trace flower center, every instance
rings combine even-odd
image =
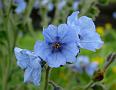
[[[53,48],[58,49],[61,47],[61,44],[57,42],[53,44]]]

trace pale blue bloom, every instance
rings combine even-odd
[[[0,0],[0,10],[3,6],[2,1]]]
[[[39,8],[39,2],[40,4],[39,0],[35,0],[34,4],[34,8],[37,9]]]
[[[116,19],[116,11],[115,12],[114,11],[112,15],[114,19]]]
[[[78,9],[78,5],[80,1],[81,0],[75,0],[72,7],[73,7],[74,10],[77,10]]]
[[[70,62],[71,63],[76,61],[76,57],[74,57],[78,54],[79,50],[77,47],[75,41],[76,43],[76,36],[75,31],[74,31],[68,26],[66,25],[68,24],[60,24],[58,27],[53,25],[49,25],[48,27],[44,29],[43,33],[44,37],[45,40],[42,42],[36,42],[35,47],[35,53],[39,56],[45,61],[46,61],[49,66],[52,67],[59,67],[61,65],[65,65],[67,61],[68,62]]]
[[[103,42],[100,37],[100,36],[96,31],[94,23],[91,18],[90,18],[86,16],[84,16],[78,17],[79,12],[78,11],[73,13],[69,16],[68,15],[67,24],[71,27],[76,31],[77,35],[78,37],[79,35],[80,40],[81,41],[77,40],[77,45],[82,48],[89,49],[87,50],[95,51],[97,49],[101,48],[102,44],[103,46]]]
[[[51,11],[55,8],[54,7],[53,3],[49,2],[51,3],[48,3],[48,10]]]
[[[92,62],[90,62],[88,57],[86,56],[78,56],[75,64],[71,64],[70,66],[73,71],[81,73],[85,72],[90,76],[92,76],[97,69],[98,68],[98,64],[95,62],[90,63]]]
[[[14,0],[15,4],[16,2],[17,8],[15,10],[16,13],[19,14],[23,12],[25,10],[26,6],[26,2],[23,0]]]
[[[45,6],[46,5],[48,4],[49,0],[42,0],[41,3],[41,4]]]
[[[40,58],[35,55],[34,52],[28,51],[30,50],[22,49],[15,47],[15,49],[14,50],[17,61],[17,65],[21,68],[25,70],[24,77],[24,82],[32,82],[36,85],[39,85],[41,77],[41,67],[40,60],[41,62]]]
[[[62,10],[62,9],[66,4],[67,1],[65,0],[60,0],[58,4],[58,10]]]

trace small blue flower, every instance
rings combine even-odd
[[[2,1],[0,0],[0,10],[3,6]]]
[[[76,35],[74,31],[68,26],[66,25],[68,24],[62,24],[58,26],[59,27],[53,25],[49,25],[48,27],[44,29],[43,33],[44,37],[45,40],[42,42],[36,42],[35,47],[35,53],[48,63],[49,66],[52,67],[59,67],[61,65],[65,65],[67,61],[68,62],[72,62],[71,63],[76,61],[76,57],[74,57],[78,54],[79,50],[77,47],[75,41],[76,43]]]
[[[35,0],[34,4],[34,8],[37,9],[39,8],[39,4],[40,4],[39,0]]]
[[[79,12],[78,11],[73,13],[69,16],[68,15],[67,23],[71,28],[72,26],[72,29],[76,30],[77,36],[79,36],[80,40],[77,40],[77,43],[79,47],[84,48],[89,50],[94,51],[97,49],[101,48],[102,44],[103,46],[103,42],[100,37],[100,36],[96,31],[94,23],[91,18],[90,18],[86,16],[81,16],[79,19],[78,16]]]
[[[67,1],[65,0],[60,0],[58,4],[58,10],[62,10],[65,5],[66,5]]]
[[[41,61],[39,57],[35,56],[34,52],[32,52],[28,50],[22,49],[15,47],[15,49],[14,50],[17,61],[17,65],[21,68],[25,70],[24,77],[24,82],[32,82],[36,85],[39,85],[41,77],[41,68],[40,61]]]
[[[53,3],[49,2],[51,3],[48,3],[48,10],[51,11],[55,8],[54,7]]]
[[[92,76],[97,69],[98,68],[98,64],[95,62],[90,63],[92,62],[90,62],[88,57],[86,56],[79,56],[77,59],[76,63],[75,64],[71,64],[70,66],[72,70],[76,72],[83,73],[84,71],[90,76]]]
[[[75,11],[76,9],[77,11],[78,7],[80,0],[75,0],[72,6]]]
[[[23,0],[14,0],[15,4],[16,2],[17,8],[15,10],[16,13],[19,14],[23,12],[25,10],[26,6],[26,2]]]

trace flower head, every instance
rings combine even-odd
[[[84,48],[89,50],[94,51],[97,49],[98,49],[103,45],[103,41],[101,39],[99,35],[96,31],[94,23],[91,18],[90,18],[86,16],[82,16],[79,18],[77,17],[79,13],[78,11],[73,13],[69,16],[68,15],[67,23],[71,28],[72,26],[72,29],[76,30],[77,36],[79,36],[79,40],[77,40],[77,44],[79,47]]]
[[[88,57],[84,56],[79,56],[77,59],[77,60],[75,64],[71,64],[70,67],[71,67],[73,71],[77,72],[82,73],[85,71],[88,75],[92,76],[97,69],[98,65],[96,62],[91,62],[93,63],[90,62]]]
[[[53,25],[49,25],[48,27],[44,29],[43,33],[44,37],[45,40],[42,42],[36,42],[35,47],[35,53],[48,63],[49,66],[52,67],[59,67],[61,65],[65,65],[67,61],[68,62],[75,62],[76,58],[75,56],[78,54],[79,50],[77,47],[75,41],[76,43],[76,35],[74,31],[72,30],[71,29],[68,25],[67,27],[67,24],[62,24],[58,26],[59,27]]]
[[[16,47],[14,50],[15,51],[15,55],[17,60],[17,65],[21,68],[25,70],[24,77],[24,82],[32,82],[36,85],[39,85],[40,80],[41,76],[41,68],[40,61],[41,61],[39,57],[35,56],[34,52],[28,51],[30,50],[21,49]]]
[[[15,10],[16,13],[19,14],[23,12],[25,10],[26,6],[26,2],[23,0],[14,0],[15,4],[16,2],[17,8]]]

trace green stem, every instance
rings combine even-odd
[[[91,81],[84,89],[84,90],[88,90],[94,83],[94,81]]]
[[[48,84],[50,71],[50,67],[48,66],[46,70],[45,83],[44,90],[47,90],[48,88]]]

